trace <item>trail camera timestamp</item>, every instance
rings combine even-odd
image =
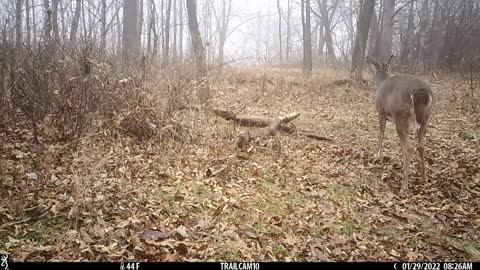
[[[402,263],[400,267],[399,268],[397,264],[393,267],[397,270],[471,270],[473,269],[473,265],[472,263],[450,262],[446,262],[444,263]]]

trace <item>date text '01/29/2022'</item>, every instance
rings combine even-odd
[[[473,264],[471,263],[452,262],[436,263],[416,263],[414,262],[410,263],[406,262],[399,264],[395,264],[394,268],[397,270],[472,270],[473,268]]]

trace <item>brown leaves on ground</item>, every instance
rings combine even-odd
[[[292,71],[274,70],[265,75],[253,71],[241,73],[230,72],[226,78],[212,82],[212,105],[240,113],[273,117],[295,111],[302,114],[294,124],[330,138],[333,142],[323,142],[300,136],[278,134],[255,142],[242,152],[235,150],[234,142],[238,134],[247,130],[215,116],[194,111],[185,111],[175,119],[188,129],[188,139],[184,143],[174,139],[160,144],[156,139],[137,141],[134,137],[106,134],[81,141],[76,152],[52,144],[43,156],[38,156],[29,149],[31,135],[21,123],[1,131],[2,153],[0,220],[0,251],[11,253],[13,260],[46,261],[85,260],[89,261],[134,260],[165,261],[245,260],[268,261],[463,260],[479,260],[480,203],[479,134],[478,118],[463,112],[460,105],[450,102],[451,89],[449,85],[455,78],[432,82],[438,102],[427,135],[427,160],[428,182],[420,182],[417,155],[412,162],[410,192],[407,196],[399,196],[401,173],[401,153],[394,127],[387,124],[385,144],[385,157],[381,160],[374,159],[378,128],[369,90],[352,89],[332,83],[337,78],[329,71],[323,71],[307,83]]]

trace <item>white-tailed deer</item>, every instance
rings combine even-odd
[[[427,123],[430,117],[433,103],[433,97],[431,89],[426,83],[416,77],[405,75],[398,75],[392,76],[389,72],[389,65],[393,55],[387,64],[381,62],[371,57],[367,56],[367,63],[371,65],[375,70],[374,81],[376,90],[375,95],[375,101],[380,127],[377,156],[379,159],[382,154],[382,142],[383,142],[386,120],[393,122],[396,126],[396,130],[400,139],[400,143],[403,153],[403,170],[404,176],[401,191],[408,192],[408,184],[411,148],[409,140],[409,123],[415,120],[418,140],[418,149],[420,157],[420,172],[422,181],[426,182],[425,164],[424,157],[425,139]]]

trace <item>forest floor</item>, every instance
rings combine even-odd
[[[8,252],[15,261],[107,261],[134,260],[167,261],[307,261],[480,260],[480,116],[466,110],[471,104],[463,102],[469,83],[459,76],[442,75],[425,77],[432,85],[436,102],[426,139],[427,182],[420,181],[417,152],[413,157],[409,195],[399,194],[402,171],[401,149],[393,124],[387,123],[383,160],[374,159],[379,126],[373,104],[373,86],[358,90],[334,81],[346,77],[346,73],[320,69],[309,82],[303,81],[300,70],[260,69],[235,70],[212,81],[212,107],[226,109],[241,114],[275,117],[294,112],[302,114],[293,123],[299,128],[310,130],[333,141],[318,141],[298,135],[282,133],[253,142],[242,152],[234,147],[239,132],[255,129],[241,127],[208,113],[186,110],[179,112],[174,116],[188,128],[189,138],[186,142],[159,143],[155,140],[140,142],[128,136],[115,136],[107,132],[81,140],[75,153],[57,150],[48,161],[50,168],[41,181],[38,177],[29,144],[32,134],[20,123],[0,130],[0,140],[3,144],[0,175],[0,253]],[[412,142],[417,145],[412,127]]]

